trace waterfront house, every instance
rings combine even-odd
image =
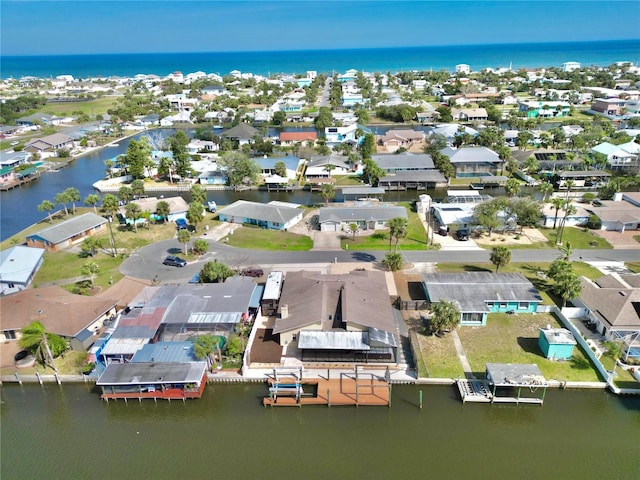
[[[437,273],[423,274],[422,281],[428,302],[437,303],[443,300],[452,302],[460,313],[460,326],[486,326],[487,314],[498,312],[535,313],[542,300],[538,292],[531,282],[520,273],[466,272],[464,273]]]
[[[176,220],[179,218],[185,219],[189,206],[185,200],[179,196],[174,197],[168,197],[164,198],[150,197],[133,200],[129,203],[133,203],[137,204],[142,212],[151,212],[153,220],[158,222],[165,221],[171,222]],[[169,206],[169,213],[166,219],[156,214],[158,202],[166,202]],[[120,214],[124,217],[126,214],[126,210],[123,206],[120,210]]]
[[[251,143],[256,136],[261,136],[259,131],[252,126],[245,123],[239,123],[239,124],[225,131],[220,135],[223,137],[239,143],[237,144],[240,146]]]
[[[325,127],[325,140],[328,147],[346,142],[350,142],[355,145],[359,142],[359,138],[356,137],[356,132],[359,127],[356,123],[350,125],[338,127],[339,126]]]
[[[261,300],[260,301],[261,312],[263,316],[275,315],[277,312],[283,284],[285,276],[283,272],[279,271],[273,271],[268,274]]]
[[[559,101],[520,101],[518,105],[519,112],[526,113],[528,118],[542,118],[565,117],[569,115],[570,107],[569,102]]]
[[[338,231],[349,230],[351,224],[356,224],[360,230],[376,230],[386,228],[388,221],[397,217],[409,219],[405,208],[400,206],[371,206],[368,202],[364,202],[362,205],[353,207],[321,207],[319,210],[319,220],[320,230],[324,232],[329,231]]]
[[[637,144],[634,140],[620,145],[616,145],[606,142],[597,145],[590,150],[594,153],[606,156],[608,166],[614,170],[624,171],[632,169],[637,169],[640,164],[640,144]]]
[[[302,132],[295,131],[297,132],[281,132],[279,135],[279,141],[280,145],[285,146],[292,146],[298,144],[305,144],[311,143],[313,146],[317,140],[317,133],[314,131],[307,132],[301,131]]]
[[[68,135],[61,133],[57,133],[47,136],[33,139],[26,143],[24,147],[24,150],[32,153],[37,152],[41,154],[49,153],[50,154],[57,154],[58,150],[66,148],[69,149],[73,148],[73,139]]]
[[[228,180],[228,176],[227,172],[219,169],[215,169],[213,170],[205,170],[198,175],[198,180],[200,184],[205,185],[217,185],[222,186],[226,185]]]
[[[202,140],[198,139],[192,139],[187,146],[187,152],[191,155],[202,153],[209,153],[216,152],[219,148],[217,144],[211,141]]]
[[[305,172],[305,177],[307,181],[319,178],[328,178],[332,175],[346,175],[352,173],[353,169],[348,162],[348,157],[344,155],[332,154],[328,156],[312,156],[307,164]]]
[[[328,275],[305,271],[287,272],[280,298],[278,312],[273,329],[273,334],[278,336],[280,345],[286,350],[286,355],[300,355],[303,362],[373,362],[396,363],[399,343],[396,338],[396,327],[386,280],[385,273],[380,271],[355,271],[340,275]]]
[[[432,129],[432,134],[437,135],[443,135],[448,142],[453,142],[456,136],[460,135],[462,133],[466,133],[472,136],[476,136],[478,134],[477,130],[467,126],[462,126],[462,130],[460,124],[440,124]]]
[[[574,347],[577,343],[573,335],[569,330],[561,328],[541,328],[540,331],[538,341],[538,345],[545,357],[552,360],[569,360],[572,356]]]
[[[487,112],[485,108],[472,108],[462,109],[452,108],[451,113],[454,121],[464,121],[468,122],[472,121],[485,122],[488,120],[488,116]]]
[[[413,173],[421,171],[436,170],[433,161],[430,155],[417,153],[403,152],[399,154],[376,154],[372,155],[372,160],[375,161],[379,168],[384,171],[386,175],[402,172],[411,172]]]
[[[288,155],[285,157],[276,157],[256,158],[255,160],[261,169],[261,175],[264,177],[268,177],[276,174],[276,164],[281,162],[284,163],[286,175],[285,184],[287,179],[292,180],[296,178],[299,170],[302,168],[304,161],[298,157],[292,155]]]
[[[0,336],[0,341],[16,340],[20,338],[20,330],[34,321],[38,321],[42,323],[46,331],[60,336],[67,340],[73,350],[84,351],[93,344],[104,321],[112,317],[116,313],[117,300],[103,297],[92,297],[72,294],[60,287],[52,287],[28,288],[11,295],[0,297],[0,308],[2,312],[2,320]]]
[[[591,323],[596,331],[608,340],[620,341],[624,346],[623,360],[640,361],[640,274],[623,274],[619,275],[606,275],[594,281],[581,277],[582,290],[578,298],[570,300],[572,305],[582,309],[581,316]]]
[[[485,147],[463,147],[459,148],[447,147],[440,151],[449,158],[455,170],[457,178],[491,175],[496,175],[502,162],[497,153]]]
[[[87,237],[106,231],[106,225],[108,220],[93,213],[89,212],[82,215],[68,219],[55,225],[48,227],[26,236],[26,242],[28,247],[35,247],[44,248],[49,251],[57,251],[64,248],[69,247],[82,241]]]
[[[551,180],[555,188],[559,190],[567,190],[568,186],[567,181],[573,181],[572,189],[578,189],[597,190],[607,185],[611,177],[611,173],[600,170],[574,170],[570,171],[558,171],[553,174]]]
[[[424,140],[425,137],[424,132],[411,130],[388,130],[384,135],[379,138],[379,143],[386,148],[388,152],[394,152],[400,148],[404,148],[408,149],[416,144],[421,144]]]
[[[34,113],[34,114],[22,117],[15,120],[16,125],[25,126],[29,126],[42,125],[46,126],[51,125],[55,125],[59,124],[60,117],[54,115],[43,113]]]
[[[233,223],[255,225],[264,228],[276,230],[286,230],[300,221],[304,212],[294,204],[279,202],[270,202],[267,204],[242,200],[238,200],[232,204],[218,211],[219,220]]]
[[[43,262],[43,258],[45,250],[41,248],[31,248],[20,245],[16,245],[6,250],[0,251],[0,280],[1,294],[4,295],[14,293],[27,288],[33,279]]]

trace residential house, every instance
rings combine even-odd
[[[7,296],[0,297],[0,308],[2,312],[2,323],[0,327],[0,341],[16,340],[20,338],[20,330],[35,321],[41,322],[46,331],[60,336],[69,341],[73,350],[83,351],[90,347],[97,338],[97,334],[103,325],[104,321],[115,315],[117,300],[100,297],[94,297],[72,294],[60,287],[51,287],[29,288]]]
[[[360,230],[376,230],[386,228],[388,221],[397,217],[409,219],[405,208],[398,206],[372,206],[366,201],[362,205],[353,207],[321,207],[319,211],[319,223],[321,231],[336,231],[349,230],[351,224],[356,224]]]
[[[150,212],[152,220],[159,222],[167,221],[171,222],[176,220],[179,218],[185,219],[190,205],[180,196],[175,197],[165,197],[167,198],[150,197],[137,199],[130,202],[137,204],[142,212]],[[166,219],[156,214],[158,202],[166,202],[169,206],[169,214]],[[120,214],[124,216],[126,215],[126,210],[123,206],[120,210]]]
[[[551,180],[555,188],[559,190],[567,190],[569,181],[573,182],[571,188],[572,190],[581,189],[586,189],[597,190],[607,185],[611,177],[611,173],[600,170],[574,170],[570,171],[556,171],[551,178]]]
[[[73,139],[68,135],[60,133],[56,133],[44,137],[33,139],[26,143],[23,150],[30,152],[37,152],[41,154],[45,153],[45,152],[53,154],[57,153],[61,149],[65,148],[69,149],[73,148]]]
[[[187,146],[187,150],[190,155],[193,155],[201,153],[205,153],[216,152],[219,148],[218,144],[211,141],[202,140],[198,139],[192,139]]]
[[[440,135],[444,136],[447,142],[453,142],[456,136],[460,135],[461,133],[465,133],[475,137],[478,133],[477,130],[467,126],[462,126],[461,130],[459,124],[440,124],[432,129],[432,134],[436,135]]]
[[[485,108],[472,108],[462,109],[452,108],[451,113],[454,121],[466,121],[468,122],[472,121],[485,122],[488,120],[488,116],[487,112]]]
[[[379,143],[386,148],[388,152],[394,152],[399,149],[402,148],[408,149],[414,145],[423,143],[425,137],[424,132],[411,130],[388,130],[385,134],[379,138]]]
[[[23,126],[46,125],[45,126],[58,124],[57,121],[60,118],[53,115],[42,113],[35,113],[28,116],[21,117],[15,120],[15,124]]]
[[[90,212],[66,220],[62,222],[43,229],[26,236],[26,242],[28,247],[35,247],[44,248],[49,251],[57,251],[64,248],[69,247],[84,240],[87,236],[91,236],[106,231],[107,219]]]
[[[626,275],[608,275],[593,281],[581,277],[582,290],[578,298],[570,300],[574,306],[583,309],[582,314],[587,320],[595,324],[595,329],[608,340],[621,341],[624,346],[623,361],[640,361],[640,276],[636,274]]]
[[[279,135],[279,141],[280,145],[285,146],[293,146],[297,144],[306,144],[310,143],[314,145],[317,140],[317,134],[315,131],[305,132],[299,131],[301,132],[295,131],[297,132],[281,132]]]
[[[603,115],[607,117],[614,117],[622,115],[623,110],[626,104],[626,100],[619,98],[595,98],[591,105],[590,112]]]
[[[447,147],[440,151],[448,157],[455,170],[457,178],[494,175],[499,171],[502,162],[497,153],[485,147],[463,147],[459,148]]]
[[[633,141],[618,145],[615,145],[608,142],[604,142],[592,148],[591,152],[606,156],[608,166],[613,170],[636,171],[640,165],[640,145]]]
[[[306,167],[305,173],[305,177],[308,181],[315,178],[322,178],[331,177],[331,175],[347,175],[353,173],[353,167],[348,162],[348,157],[344,155],[332,154],[328,156],[312,156]]]
[[[356,271],[341,275],[327,275],[305,271],[288,272],[283,287],[273,333],[285,349],[288,356],[300,355],[303,362],[335,362],[398,363],[399,341],[396,337],[396,326],[384,272],[376,271]]]
[[[222,186],[226,185],[228,180],[228,176],[227,172],[219,169],[215,169],[213,170],[206,170],[199,174],[198,179],[199,183],[203,185],[217,185]]]
[[[284,163],[286,172],[285,176],[285,180],[292,180],[296,178],[299,171],[304,163],[304,161],[298,157],[292,155],[288,155],[285,157],[276,157],[256,158],[255,160],[261,169],[261,175],[264,177],[268,177],[276,175],[276,164],[281,162]]]
[[[636,230],[640,229],[640,192],[620,192],[615,195],[613,200],[599,200],[586,208],[588,212],[597,216],[601,223],[601,229],[603,230],[623,232],[629,230]]]
[[[0,293],[3,295],[14,293],[23,290],[29,286],[42,264],[45,250],[40,248],[33,248],[17,245],[6,250],[0,251]]]
[[[233,141],[237,141],[240,146],[246,144],[251,143],[256,136],[260,136],[260,132],[252,126],[244,123],[239,123],[239,124],[227,130],[222,133],[222,137],[227,138]]]
[[[325,140],[327,145],[331,146],[346,142],[350,142],[354,144],[360,143],[356,135],[356,131],[360,128],[357,123],[355,123],[350,125],[338,127],[339,126],[325,127]]]
[[[423,274],[422,281],[427,300],[432,303],[443,301],[452,302],[460,313],[460,326],[485,326],[488,313],[503,312],[528,313],[535,313],[542,300],[538,292],[531,282],[520,273],[466,272],[464,273],[437,273]]]
[[[557,211],[551,204],[547,203],[542,205],[542,225],[547,228],[552,228],[555,224],[558,228],[564,218],[565,220],[565,226],[580,227],[585,227],[591,214],[590,207],[588,207],[583,204],[572,202],[572,204],[576,209],[575,213],[569,215],[565,218],[565,212],[562,208]]]
[[[219,220],[233,223],[255,225],[265,228],[276,230],[286,230],[299,222],[302,218],[304,211],[293,204],[289,204],[281,202],[270,202],[267,204],[242,200],[238,200],[230,205],[218,211]]]
[[[569,115],[570,107],[569,102],[559,101],[519,101],[519,111],[527,114],[527,118],[536,118],[540,117],[542,118],[565,117]]]

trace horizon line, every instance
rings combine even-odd
[[[179,54],[209,54],[213,53],[222,54],[232,54],[245,53],[254,54],[259,53],[288,52],[349,51],[387,50],[408,49],[441,48],[464,47],[483,47],[513,45],[548,45],[571,44],[604,43],[627,42],[640,42],[640,38],[624,38],[622,39],[586,40],[556,41],[511,42],[493,43],[457,44],[421,45],[399,46],[383,47],[323,48],[289,49],[275,50],[254,50],[194,51],[134,52],[103,52],[81,53],[40,53],[0,55],[0,58],[23,57],[50,57],[63,56],[67,57],[76,56],[119,55],[156,55]]]

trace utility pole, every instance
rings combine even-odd
[[[110,236],[110,241],[113,251],[113,258],[117,257],[117,249],[112,229],[112,223],[113,217],[109,215],[108,221],[108,225]]]

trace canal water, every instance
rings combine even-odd
[[[46,213],[38,211],[37,207],[44,200],[53,201],[55,196],[70,186],[79,189],[82,200],[90,193],[95,193],[93,184],[105,176],[105,162],[125,153],[130,139],[124,139],[117,146],[104,148],[81,157],[59,171],[42,174],[40,178],[27,185],[8,191],[0,191],[0,240],[4,240],[27,227],[46,218]],[[307,205],[322,203],[323,201],[319,193],[305,190],[290,192],[269,192],[257,190],[239,192],[231,191],[212,191],[208,193],[208,199],[213,200],[220,205],[227,205],[239,199],[261,202],[266,202],[274,200],[285,201]],[[391,202],[416,200],[419,193],[429,193],[435,199],[442,199],[446,193],[445,189],[423,192],[410,191],[400,192],[389,192],[384,199]],[[164,137],[174,134],[174,129],[158,129]],[[154,192],[153,195],[177,196],[178,192]],[[342,201],[341,190],[337,189],[336,202]],[[136,139],[150,132],[143,132],[132,137]],[[180,194],[189,202],[190,198],[188,193]],[[81,199],[80,206],[84,206]]]
[[[75,478],[168,479],[280,479],[299,478],[328,479],[505,479],[640,479],[640,397],[618,397],[603,391],[548,390],[544,406],[462,404],[452,386],[393,386],[391,407],[340,407],[264,408],[260,401],[267,392],[265,384],[209,384],[202,399],[185,402],[124,401],[104,403],[90,385],[12,385],[3,385],[0,417],[2,422],[1,479]],[[419,390],[424,391],[424,409],[418,409]]]

